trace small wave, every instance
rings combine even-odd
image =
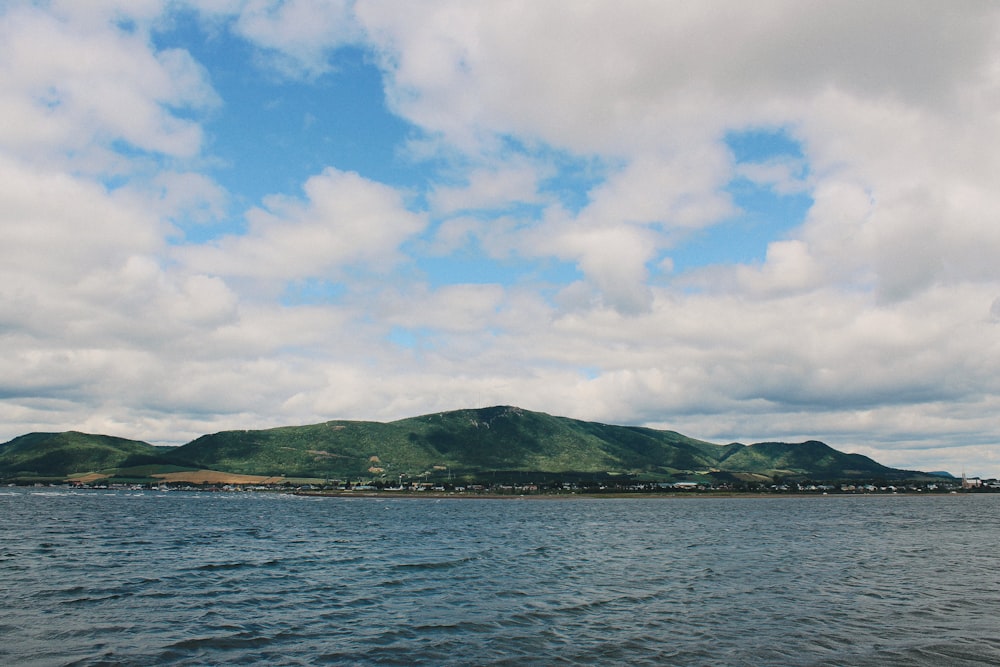
[[[440,561],[432,561],[413,563],[399,563],[392,565],[393,569],[402,570],[414,570],[418,571],[427,570],[438,570],[455,568],[478,559],[472,556],[459,559]]]
[[[60,604],[72,606],[78,605],[93,604],[123,599],[125,597],[120,594],[106,594],[108,595],[92,596],[84,596],[67,600],[60,601]]]
[[[447,623],[432,623],[418,624],[413,626],[413,630],[419,634],[426,635],[451,634],[474,633],[478,634],[492,632],[498,629],[499,625],[496,621],[487,622],[477,621],[458,621]]]
[[[244,632],[235,635],[199,637],[179,640],[166,648],[181,651],[226,650],[252,648],[265,646],[273,641],[271,637],[262,636]]]
[[[246,568],[256,567],[256,564],[247,562],[235,562],[233,563],[211,563],[198,566],[192,569],[196,571],[213,571],[236,570]]]
[[[155,502],[110,500],[93,491],[78,502],[31,496],[26,488],[18,502],[6,500],[0,564],[16,584],[0,589],[0,665],[221,664],[624,664],[823,665],[1000,664],[992,605],[1000,593],[995,581],[1000,558],[993,547],[1000,497],[982,499],[977,523],[960,524],[945,546],[934,533],[887,521],[878,535],[853,519],[824,534],[823,549],[805,539],[830,523],[829,505],[780,499],[767,505],[721,500],[747,514],[755,540],[715,504],[635,504],[623,524],[621,504],[528,503],[495,507],[456,502],[452,506],[399,502],[391,520],[362,498],[294,506],[251,499],[222,503],[216,494],[180,494]],[[915,506],[922,525],[948,524],[948,500],[925,499]],[[703,531],[722,536],[713,544],[699,538]]]

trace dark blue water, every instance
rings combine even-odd
[[[763,498],[594,500],[310,499],[276,495],[38,491],[0,491],[0,665],[426,664],[851,665],[1000,665],[1000,496]]]

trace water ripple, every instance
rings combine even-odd
[[[0,589],[0,664],[35,665],[371,664],[498,665],[601,663],[647,665],[979,665],[1000,663],[995,611],[1000,603],[999,559],[991,540],[1000,521],[998,496],[572,501],[348,500],[248,494],[112,493],[17,490],[0,494],[0,571],[5,585]]]

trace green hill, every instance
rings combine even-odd
[[[229,431],[203,436],[171,452],[174,464],[245,474],[351,479],[374,478],[389,482],[404,478],[494,479],[528,473],[589,476],[630,475],[648,479],[673,479],[717,473],[753,473],[770,477],[796,477],[818,479],[903,478],[909,473],[888,468],[860,455],[841,453],[820,442],[715,445],[670,431],[587,422],[506,406],[436,413],[392,422],[333,421],[314,425],[251,431]]]
[[[433,414],[392,423],[411,443],[438,454],[438,465],[445,464],[461,473],[496,470],[597,473],[603,472],[632,473],[647,472],[670,473],[675,470],[710,465],[716,446],[669,431],[608,425],[553,416],[506,406],[473,410],[463,410]]]
[[[173,470],[207,470],[244,475],[396,482],[403,480],[478,480],[630,477],[651,480],[706,479],[840,479],[904,479],[915,474],[886,467],[866,457],[840,452],[820,442],[717,445],[665,430],[588,422],[505,406],[435,413],[391,422],[341,421],[259,430],[234,430],[205,435],[181,447],[166,449],[131,440],[72,432],[28,434],[0,446],[0,479],[58,478],[81,473],[97,472],[121,478],[150,475]]]
[[[406,470],[423,469],[433,455],[424,453],[406,442],[400,442],[399,433],[391,425],[373,422],[333,421],[315,425],[282,427],[273,429],[228,431],[203,436],[173,451],[170,458],[178,464],[241,474],[336,478],[371,476],[367,468],[378,467],[377,461],[369,460],[379,452],[392,456],[397,466]]]
[[[667,431],[596,424],[506,406],[438,413],[386,423],[350,421],[333,421],[314,425],[254,431],[229,431],[203,436],[171,453],[174,463],[243,474],[305,476],[333,478],[380,477],[387,479],[433,475],[472,478],[488,474],[520,472],[563,473],[655,473],[666,477],[678,470],[711,466],[717,446]]]
[[[148,464],[165,463],[164,450],[144,442],[103,435],[96,435],[70,431],[61,433],[32,433],[18,437],[0,446],[0,478],[28,480],[33,479],[64,478],[72,474]]]
[[[775,478],[783,477],[792,478],[798,477],[827,480],[832,479],[883,478],[889,479],[898,478],[905,472],[886,467],[867,457],[857,454],[844,454],[819,441],[809,441],[797,444],[769,442],[739,447],[720,459],[718,467],[730,471],[753,472]]]

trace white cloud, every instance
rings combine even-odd
[[[748,162],[737,165],[735,169],[735,175],[759,186],[771,188],[776,194],[787,195],[802,193],[808,191],[808,184],[803,176],[807,165],[805,161],[799,158],[780,157],[767,160],[763,162]]]
[[[558,232],[540,241],[534,250],[576,262],[580,269],[599,291],[602,304],[626,313],[638,313],[646,310],[651,302],[651,294],[646,282],[648,274],[647,265],[655,256],[658,243],[655,233],[645,227],[637,225],[624,225],[589,228],[566,224]]]
[[[206,224],[219,221],[223,218],[226,212],[229,196],[227,192],[213,180],[197,172],[181,172],[163,171],[154,176],[148,186],[152,192],[148,194],[158,202],[157,214],[178,223]]]
[[[284,74],[295,78],[316,76],[330,70],[329,52],[337,47],[357,41],[360,37],[358,28],[354,21],[349,0],[249,0],[240,8],[235,27],[239,33],[271,54],[270,64]]]
[[[162,229],[157,218],[143,210],[142,203],[107,191],[103,186],[64,173],[35,168],[14,160],[0,158],[0,255],[0,270],[26,277],[32,276],[64,282],[74,280],[90,269],[121,263],[131,254],[155,252],[162,246]]]
[[[800,240],[771,242],[768,246],[765,260],[761,267],[741,266],[736,267],[736,277],[739,288],[755,294],[766,293],[800,292],[820,287],[825,276],[822,269],[811,255],[808,246]]]
[[[172,113],[176,108],[203,109],[218,102],[201,69],[186,52],[178,50],[151,51],[146,31],[129,32],[121,29],[99,11],[74,11],[63,17],[20,2],[7,10],[0,25],[0,40],[6,45],[0,58],[0,115],[6,120],[0,127],[0,147],[34,161],[72,160],[73,167],[102,172],[126,169],[126,163],[109,150],[114,141],[123,141],[140,150],[178,157],[190,157],[199,152],[203,136],[198,124]]]
[[[185,246],[177,254],[193,269],[211,274],[282,281],[313,277],[335,278],[345,266],[363,267],[368,270],[383,271],[400,259],[399,246],[424,228],[425,222],[422,217],[407,210],[400,193],[384,185],[367,180],[356,174],[328,168],[321,174],[310,178],[304,185],[305,201],[285,196],[272,196],[265,200],[266,209],[254,209],[247,214],[250,229],[244,234],[228,236],[210,244]]]
[[[446,215],[464,211],[503,209],[518,203],[536,203],[542,200],[538,190],[538,182],[540,175],[534,165],[523,162],[515,164],[481,168],[468,174],[463,185],[444,185],[436,186],[429,196],[431,210],[438,214]]]
[[[505,291],[500,285],[450,285],[431,292],[421,287],[398,293],[389,293],[378,305],[378,311],[386,324],[418,329],[422,328],[445,332],[481,333],[485,329],[499,325],[503,318],[498,311],[505,302]]]
[[[589,193],[590,202],[579,215],[581,224],[612,226],[619,224],[657,224],[665,227],[696,228],[711,224],[734,212],[734,207],[722,189],[731,176],[731,165],[725,151],[719,145],[703,145],[689,153],[660,155],[638,154],[627,165]]]
[[[802,165],[788,162],[742,166],[737,170],[718,157],[723,132],[757,126],[790,126],[802,141],[819,196],[846,183],[863,189],[878,203],[868,220],[822,220],[820,202],[802,239],[806,246],[777,246],[771,258],[784,264],[765,269],[779,283],[799,280],[786,276],[789,248],[805,249],[823,275],[847,274],[843,266],[858,267],[846,280],[873,279],[885,299],[895,299],[975,270],[979,279],[994,279],[983,258],[993,255],[963,238],[992,239],[992,229],[976,221],[966,237],[968,211],[950,210],[983,175],[996,173],[996,158],[980,150],[996,132],[992,119],[998,70],[992,66],[999,14],[990,3],[969,3],[945,12],[924,3],[829,3],[821,8],[779,1],[740,7],[730,4],[630,3],[626,6],[590,5],[570,11],[547,3],[486,8],[457,2],[440,2],[428,8],[376,2],[358,5],[359,17],[385,56],[390,98],[402,115],[471,152],[491,148],[490,138],[508,133],[582,154],[599,153],[623,160],[629,169],[593,191],[589,213],[613,226],[651,220],[684,226],[712,224],[728,213],[722,185],[736,175],[788,192],[802,190],[794,174]],[[980,210],[993,211],[996,203],[977,197]],[[975,189],[979,195],[990,190],[985,183]],[[582,227],[592,216],[581,215]]]
[[[393,86],[389,93],[400,111],[420,125],[456,138],[460,144],[479,132],[501,132],[537,138],[582,152],[617,152],[673,143],[714,125],[786,121],[789,108],[833,86],[853,96],[898,98],[909,104],[932,107],[983,75],[997,16],[989,3],[969,3],[948,12],[927,3],[885,2],[878,5],[839,1],[818,7],[780,1],[740,5],[729,3],[631,2],[626,5],[595,3],[569,10],[555,3],[508,3],[501,6],[482,6],[455,1],[416,5],[387,2],[360,3],[357,9],[360,19],[385,54]]]

